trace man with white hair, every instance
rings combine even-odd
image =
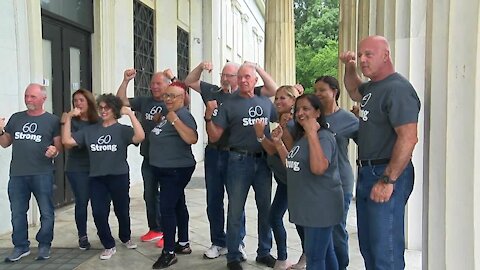
[[[14,262],[30,254],[30,242],[28,238],[28,229],[27,214],[31,193],[35,196],[40,212],[41,227],[36,236],[38,243],[38,253],[37,260],[50,259],[50,249],[53,238],[54,220],[54,207],[52,199],[54,179],[54,167],[53,160],[62,149],[60,133],[60,118],[43,110],[43,106],[47,96],[45,87],[39,84],[32,83],[27,86],[24,98],[27,110],[13,114],[5,126],[5,118],[0,118],[0,144],[4,149],[12,145],[12,158],[10,168],[10,178],[8,184],[8,193],[11,211],[11,219],[13,230],[12,235],[13,251],[4,261],[9,262]]]

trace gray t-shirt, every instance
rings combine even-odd
[[[365,160],[391,158],[392,150],[397,138],[394,128],[405,124],[418,122],[418,116],[420,108],[420,101],[415,90],[408,80],[399,74],[395,73],[380,81],[374,82],[370,81],[363,84],[358,88],[363,97],[360,106],[359,116],[360,120],[358,140],[359,154],[359,160]]]
[[[232,93],[225,93],[219,86],[208,83],[201,81],[200,84],[201,96],[204,103],[206,105],[208,101],[215,100],[217,101],[218,106],[221,106],[225,100],[231,97]],[[230,131],[226,129],[218,141],[214,143],[209,141],[209,145],[213,145],[217,147],[223,148],[228,146],[228,138]],[[255,95],[261,96],[261,90],[262,86],[257,86],[254,90]],[[219,109],[216,109],[213,114],[215,117],[217,114]],[[232,91],[235,92],[236,90]]]
[[[37,116],[29,116],[25,110],[12,115],[5,127],[5,131],[11,135],[12,141],[12,157],[10,169],[10,176],[15,176],[36,175],[52,173],[54,169],[53,159],[46,157],[45,153],[48,147],[54,144],[53,139],[60,135],[60,118],[47,112]]]
[[[151,140],[150,151],[150,164],[153,166],[163,168],[177,168],[194,166],[196,162],[192,153],[191,144],[187,144],[180,136],[175,127],[164,118],[157,126],[153,128],[149,135]],[[180,120],[186,125],[191,128],[196,132],[197,126],[193,117],[186,107],[181,107],[176,113]]]
[[[129,173],[129,167],[127,161],[127,149],[128,145],[132,144],[132,138],[134,134],[133,128],[129,126],[116,123],[107,127],[103,127],[101,122],[86,127],[72,134],[72,136],[79,146],[84,146],[88,149],[90,165],[90,176],[92,177],[110,175],[119,175]]]
[[[65,170],[69,172],[88,172],[90,164],[89,163],[89,157],[88,150],[86,147],[76,146],[67,151],[66,168]],[[77,118],[72,118],[71,123],[71,132],[73,133],[92,124],[88,121],[84,121]]]
[[[219,107],[219,110],[217,115],[213,117],[214,123],[224,129],[230,129],[230,134],[228,142],[228,146],[231,148],[235,148],[252,152],[259,152],[263,151],[261,144],[257,141],[253,123],[262,119],[267,122],[264,132],[266,136],[270,137],[268,122],[273,122],[277,120],[276,111],[272,102],[267,97],[254,95],[252,98],[245,98],[239,95],[237,91]]]
[[[338,159],[338,167],[344,193],[353,193],[354,177],[351,165],[348,158],[348,149],[349,139],[352,139],[356,140],[359,126],[359,120],[353,113],[340,109],[339,110],[325,117],[330,129],[335,133],[335,138],[337,143]]]
[[[275,179],[280,182],[284,184],[287,184],[287,174],[285,166],[281,160],[277,152],[276,154],[267,156],[267,163],[268,165],[272,171]],[[287,128],[291,135],[294,128],[295,123],[293,119],[287,123]]]
[[[287,156],[287,188],[289,219],[292,223],[303,226],[314,227],[328,227],[341,223],[343,216],[343,193],[338,169],[337,156],[337,148],[334,136],[329,130],[321,129],[318,133],[321,146],[325,156],[329,162],[329,166],[323,175],[314,175],[311,171],[310,166],[309,147],[307,139],[303,137],[296,141],[292,149]]]
[[[168,111],[163,101],[157,101],[151,97],[141,96],[142,97],[129,98],[130,105],[132,110],[140,113],[141,117],[140,121],[143,128],[145,132],[145,140],[141,143],[140,150],[140,154],[146,158],[148,158],[149,150],[149,134],[152,129],[157,125],[153,120],[154,114],[161,113],[164,117]]]

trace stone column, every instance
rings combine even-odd
[[[426,185],[428,189],[426,205],[428,211],[426,221],[428,253],[424,257],[423,269],[480,269],[480,262],[477,258],[480,254],[480,206],[479,202],[480,182],[480,143],[480,97],[479,93],[480,83],[480,50],[478,45],[480,28],[479,23],[480,5],[478,1],[459,0],[455,1],[441,1],[429,0],[427,11],[426,67],[427,103],[424,109],[426,113],[426,139],[429,143],[425,149]]]
[[[279,86],[286,84],[296,84],[295,73],[295,56],[294,23],[293,0],[284,0],[280,1],[276,0],[266,0],[266,28],[265,51],[265,70],[269,73]]]

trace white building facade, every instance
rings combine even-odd
[[[226,61],[239,62],[250,61],[264,65],[265,13],[265,2],[260,0],[82,0],[73,2],[58,0],[2,0],[0,4],[0,58],[3,62],[0,74],[0,117],[9,118],[14,112],[25,110],[23,96],[26,86],[31,82],[41,83],[47,86],[48,92],[46,110],[59,115],[70,108],[71,93],[79,88],[91,89],[94,94],[115,93],[123,78],[123,70],[134,66],[138,73],[134,83],[130,83],[127,95],[131,97],[148,92],[148,83],[151,73],[170,68],[178,78],[182,79],[203,60],[212,61],[214,69],[211,73],[203,74],[203,80],[217,84],[220,80],[219,74]],[[10,220],[10,211],[7,190],[11,149],[0,149],[0,220]],[[192,146],[197,161],[202,161],[207,138],[204,129],[204,105],[199,95],[192,90],[190,109],[198,124],[199,142]],[[55,203],[58,207],[74,200],[63,171],[63,156],[57,159]],[[132,182],[142,181],[140,167],[142,159],[137,148],[132,145],[129,149],[130,178]],[[37,224],[39,215],[35,206],[30,208],[29,223]],[[0,222],[0,234],[11,230],[10,222]]]

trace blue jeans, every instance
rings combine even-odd
[[[338,270],[338,264],[333,247],[332,232],[333,226],[321,228],[319,227],[309,227],[303,226],[304,233],[305,239],[305,252],[307,260],[307,270]]]
[[[224,208],[224,199],[225,187],[227,180],[228,157],[229,151],[218,150],[208,146],[205,149],[205,160],[204,164],[205,168],[205,179],[207,198],[207,212],[210,228],[210,235],[212,244],[221,247],[226,247],[226,234],[224,229],[225,225]],[[243,213],[243,221],[241,226],[240,235],[242,242],[246,234],[245,227],[245,216]]]
[[[268,220],[271,200],[271,172],[264,157],[253,157],[243,154],[235,152],[230,152],[229,157],[227,179],[228,208],[227,221],[227,246],[228,250],[227,259],[228,262],[237,261],[241,261],[241,255],[238,249],[241,242],[240,235],[245,204],[250,187],[252,186],[255,193],[255,197],[258,213],[258,238],[259,240],[257,252],[257,256],[261,257],[269,255],[272,245],[272,234],[270,225]]]
[[[333,241],[335,253],[337,258],[340,270],[345,270],[349,264],[349,254],[348,241],[349,237],[346,228],[346,223],[349,207],[352,197],[352,193],[344,193],[344,214],[343,219],[341,223],[334,226],[332,234],[333,236]]]
[[[29,248],[27,214],[29,207],[29,203],[32,192],[37,201],[40,212],[40,218],[41,226],[35,238],[39,243],[39,247],[43,246],[50,247],[53,239],[54,225],[54,208],[52,194],[53,194],[54,174],[43,174],[41,175],[17,176],[11,176],[8,185],[8,194],[10,202],[11,216],[11,221],[13,229],[12,236],[12,242],[15,247],[24,250]]]
[[[129,174],[123,174],[121,175],[110,175],[94,177],[91,178],[90,193],[92,210],[95,224],[97,229],[97,233],[104,248],[109,249],[115,247],[115,241],[112,235],[108,220],[110,211],[110,202],[113,201],[114,211],[118,221],[119,231],[119,238],[124,243],[130,240],[131,234],[130,226],[129,205],[130,201],[129,192]]]
[[[160,209],[163,220],[164,246],[163,252],[170,252],[174,251],[175,243],[175,233],[178,226],[178,240],[181,242],[189,242],[188,227],[189,215],[186,203],[184,190],[190,180],[195,168],[195,166],[181,168],[160,168],[153,166],[155,179],[160,183],[160,199],[161,197]]]
[[[288,205],[287,200],[287,185],[277,180],[277,187],[276,191],[270,210],[270,215],[269,219],[270,223],[277,246],[277,260],[287,260],[287,234],[286,230],[284,226],[283,218],[287,209]]]
[[[87,210],[88,204],[90,197],[90,193],[89,189],[90,183],[89,172],[68,172],[67,170],[66,174],[73,192],[75,199],[75,220],[79,238],[87,235]]]
[[[414,177],[414,172],[412,163],[410,162],[397,180],[394,186],[394,190],[390,199],[384,203],[376,203],[370,199],[370,193],[373,186],[383,174],[387,165],[367,166],[358,168],[357,197],[357,222],[360,250],[365,262],[365,266],[367,270],[395,270],[404,269],[405,265],[404,258],[405,243],[404,242],[404,216],[405,206],[410,195],[413,189]]]
[[[144,157],[144,159],[142,163],[141,170],[143,181],[144,190],[143,197],[145,202],[146,208],[146,212],[148,225],[150,230],[157,232],[162,232],[161,222],[159,190],[159,185],[158,181],[154,178],[153,171],[153,167],[151,166],[148,158]]]

